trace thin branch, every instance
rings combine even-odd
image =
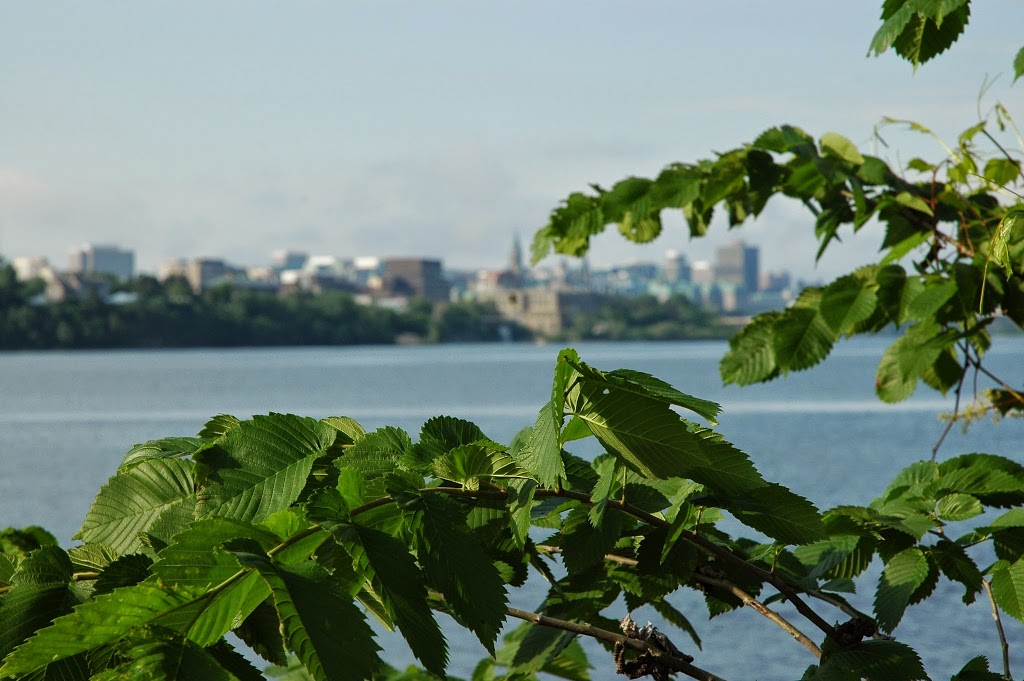
[[[982,579],[982,585],[988,598],[1000,641],[1002,654],[1003,668],[1003,675],[1005,679],[1012,679],[1010,669],[1009,648],[1002,623],[1000,614],[993,595],[989,581]]]
[[[672,655],[644,641],[599,628],[587,623],[575,623],[532,612],[509,607],[506,611],[507,615],[538,625],[563,630],[574,634],[587,636],[613,644],[617,643],[638,652],[651,654],[674,671],[682,673],[700,681],[725,681],[721,677],[695,666],[684,658]]]
[[[963,368],[955,390],[955,403],[953,413],[942,433],[932,449],[931,458],[932,463],[936,461],[938,452],[953,426],[959,417],[960,405],[962,389],[971,363],[966,349],[964,349],[965,357]]]
[[[762,581],[770,584],[786,597],[805,618],[829,637],[836,638],[836,629],[814,611],[799,595],[798,591],[774,573],[765,570],[724,548],[689,530],[681,529],[679,535],[705,552],[757,577]],[[608,501],[608,507],[615,508],[647,523],[655,527],[671,529],[671,525],[667,521],[630,504],[617,501]],[[590,496],[583,493],[564,490],[558,493],[545,490],[537,490],[534,496],[559,496],[573,499],[586,503],[592,503]]]
[[[771,621],[788,633],[797,641],[811,652],[815,657],[820,659],[822,653],[820,648],[804,634],[780,615],[737,586],[726,580],[717,579],[703,574],[695,573],[693,576],[695,580],[704,584],[729,591],[746,605]]]
[[[76,572],[71,575],[71,581],[86,581],[95,580],[100,577],[100,572],[92,571],[88,571],[86,572]],[[0,595],[4,594],[11,590],[15,586],[12,584],[7,584],[0,587]]]
[[[692,579],[703,584],[728,591],[748,606],[774,623],[788,633],[819,659],[821,655],[821,650],[814,642],[793,625],[780,615],[734,584],[724,579],[718,579],[699,573],[693,573]],[[638,561],[631,558],[614,554],[605,554],[604,560],[626,566],[634,567],[638,566]],[[561,547],[538,545],[537,548],[549,553],[561,553]]]

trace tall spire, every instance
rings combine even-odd
[[[523,262],[523,257],[520,239],[518,233],[514,236],[509,262],[509,269],[518,280],[523,276],[525,270]]]

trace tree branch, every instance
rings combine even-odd
[[[816,644],[798,629],[779,614],[772,610],[736,585],[724,579],[718,579],[695,572],[692,576],[693,580],[703,584],[728,591],[748,606],[774,623],[788,633],[819,659],[821,655],[821,650]],[[638,565],[638,560],[614,554],[606,554],[603,559],[622,565],[634,567]],[[561,547],[538,545],[538,549],[551,553],[561,553]]]
[[[700,681],[726,681],[717,675],[697,667],[682,657],[672,655],[644,641],[599,628],[587,623],[577,623],[559,619],[536,613],[509,607],[505,612],[510,616],[538,625],[562,630],[578,635],[587,636],[614,644],[618,643],[634,651],[651,654],[674,671],[682,673]]]
[[[786,597],[803,616],[828,636],[837,640],[835,628],[818,615],[806,602],[801,599],[797,591],[777,575],[761,568],[743,558],[689,530],[681,529],[679,535],[705,552],[757,577],[762,581],[770,584]],[[655,527],[671,529],[671,523],[631,504],[618,501],[608,500],[608,507],[622,511]],[[558,496],[577,500],[586,503],[592,503],[590,496],[583,493],[564,490],[557,492],[546,490],[536,490],[535,497]]]
[[[995,622],[1000,641],[1001,646],[1004,676],[1007,680],[1012,679],[1010,670],[1009,649],[1008,643],[1005,634],[998,608],[995,602],[989,581],[982,579],[982,585],[985,591],[989,601],[993,618]]]

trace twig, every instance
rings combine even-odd
[[[695,572],[693,576],[695,580],[704,584],[729,591],[742,602],[780,627],[811,652],[815,657],[820,659],[822,653],[820,648],[804,634],[780,615],[737,586],[726,580],[718,579]]]
[[[86,572],[76,572],[71,575],[71,581],[86,581],[95,580],[100,577],[100,572],[90,571]],[[11,584],[7,584],[0,587],[0,595],[5,594],[15,586]]]
[[[932,449],[931,458],[931,462],[935,462],[937,457],[938,452],[953,426],[959,417],[959,413],[962,389],[965,381],[968,370],[971,364],[966,348],[964,348],[965,357],[963,369],[955,390],[955,402],[953,414],[940,436],[938,440]]]
[[[817,657],[821,657],[821,650],[814,642],[793,625],[780,615],[734,584],[724,579],[719,579],[695,572],[692,577],[695,581],[728,591],[748,606],[774,623],[788,633]],[[603,559],[618,564],[633,567],[638,566],[638,560],[614,554],[606,554]],[[537,548],[549,553],[561,553],[561,548],[547,545],[538,545]]]
[[[1004,671],[1003,675],[1005,679],[1013,679],[1010,672],[1009,647],[1002,624],[1000,614],[993,595],[989,581],[983,579],[982,584],[989,601],[993,618],[995,622],[999,637],[1001,646],[1003,666]]]
[[[638,652],[651,654],[673,670],[684,674],[700,681],[726,681],[720,677],[696,666],[682,658],[669,654],[659,648],[644,641],[599,628],[587,623],[575,623],[520,609],[510,607],[505,610],[508,615],[537,625],[563,630],[574,634],[587,636],[615,644],[619,644]]]
[[[743,558],[689,530],[681,529],[679,536],[706,552],[738,568],[756,576],[762,581],[770,584],[786,597],[803,616],[828,636],[835,639],[836,633],[835,628],[818,615],[806,602],[801,599],[797,591],[777,575],[761,568]],[[615,508],[647,523],[655,527],[671,529],[671,525],[667,521],[630,504],[617,501],[608,501],[608,507]],[[587,494],[565,490],[557,493],[547,490],[537,490],[534,496],[559,496],[573,499],[586,503],[591,503],[591,498]]]

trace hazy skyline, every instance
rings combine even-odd
[[[612,2],[424,3],[374,2],[238,3],[206,2],[4,3],[0,34],[0,255],[44,255],[63,267],[70,247],[87,240],[135,249],[139,268],[152,271],[167,257],[219,256],[250,264],[266,263],[276,249],[297,249],[316,254],[441,257],[451,267],[500,266],[516,233],[527,243],[560,198],[593,182],[609,184],[630,174],[652,176],[671,161],[693,161],[747,142],[768,126],[798,124],[815,136],[835,130],[870,150],[872,128],[884,115],[918,120],[949,139],[976,120],[977,96],[985,77],[1002,74],[984,102],[1002,101],[1024,125],[1024,81],[1011,88],[1011,61],[1021,45],[1024,5],[1008,0],[977,3],[966,33],[950,52],[917,71],[891,53],[877,59],[864,57],[879,20],[880,2]],[[850,270],[870,257],[879,240],[862,235],[813,267],[813,227],[800,208],[775,201],[760,222],[732,234],[718,224],[714,239],[690,242],[678,216],[668,219],[663,237],[642,249],[611,233],[595,241],[593,264],[657,258],[675,248],[693,260],[711,258],[715,245],[737,237],[762,247],[762,266],[816,279]],[[942,158],[939,145],[891,129],[883,156]]]

